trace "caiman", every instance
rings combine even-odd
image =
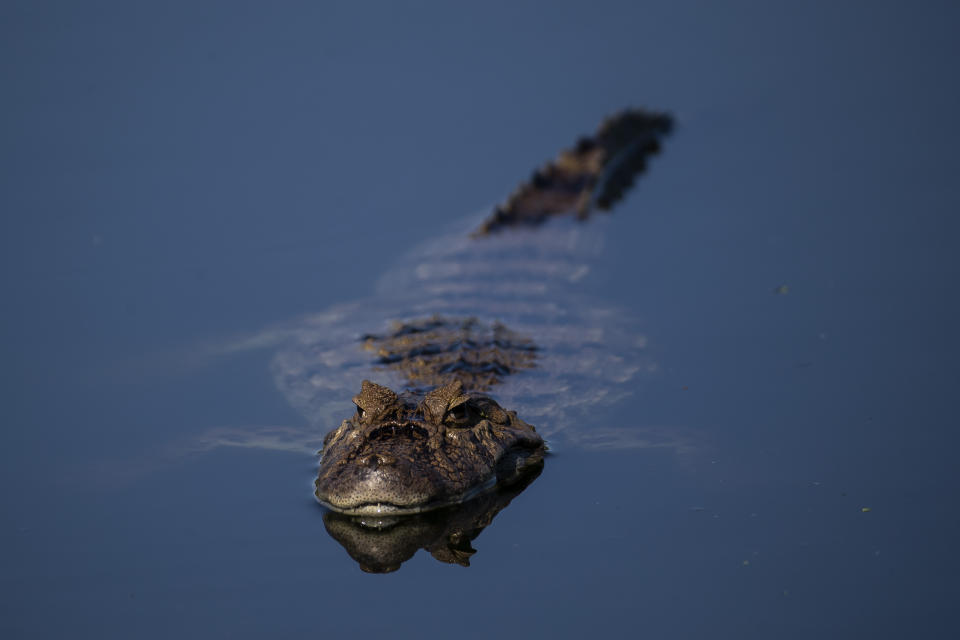
[[[579,258],[594,237],[582,233],[578,222],[564,224],[553,219],[566,216],[583,222],[595,211],[609,209],[620,199],[672,128],[669,115],[630,109],[605,120],[597,131],[540,168],[470,233],[447,238],[412,253],[414,265],[390,272],[383,289],[407,294],[406,304],[396,304],[403,296],[382,296],[382,314],[372,312],[370,306],[342,307],[292,330],[297,346],[281,353],[274,364],[279,387],[311,417],[325,416],[321,402],[368,375],[400,388],[399,392],[365,379],[353,399],[357,411],[324,438],[315,497],[328,508],[349,515],[398,515],[418,513],[460,503],[522,478],[527,470],[540,468],[546,445],[540,433],[526,420],[538,419],[559,430],[558,413],[569,419],[624,393],[624,383],[644,366],[642,337],[621,339],[618,353],[600,346],[614,334],[630,334],[617,312],[590,304],[569,304],[565,289],[577,284],[590,270]],[[595,381],[572,390],[563,375]],[[395,319],[389,329],[375,329],[378,315]],[[347,324],[354,337],[330,329]],[[372,331],[362,333],[362,323],[374,322]],[[528,411],[519,416],[515,409],[526,402]],[[507,378],[521,380],[508,391]],[[342,335],[342,344],[329,344]]]

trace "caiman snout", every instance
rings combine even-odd
[[[414,466],[411,459],[383,452],[375,452],[356,457],[355,464],[333,465],[321,469],[316,482],[316,497],[322,504],[341,512],[359,515],[393,513],[416,513],[430,508],[447,497],[444,485],[438,475],[432,470]]]

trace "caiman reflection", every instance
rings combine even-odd
[[[323,518],[327,533],[342,545],[363,571],[370,573],[386,573],[395,571],[422,547],[438,561],[467,567],[476,551],[471,544],[492,521],[494,517],[539,476],[543,467],[542,457],[527,465],[512,481],[465,503],[421,514],[401,517],[354,516],[328,511]]]

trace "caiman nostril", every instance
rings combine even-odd
[[[375,454],[370,454],[360,459],[360,463],[365,466],[375,469],[381,466],[385,466],[393,464],[396,460],[394,457],[388,454],[379,453]]]

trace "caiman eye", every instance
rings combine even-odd
[[[446,420],[456,423],[462,423],[466,421],[468,417],[468,413],[466,403],[463,403],[449,410],[446,415]]]

